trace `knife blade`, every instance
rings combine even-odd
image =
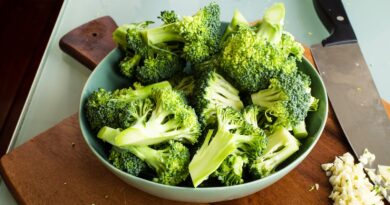
[[[387,116],[379,94],[375,85],[368,67],[365,61],[357,40],[342,3],[341,0],[313,0],[316,12],[331,35],[320,43],[312,46],[311,50],[315,63],[324,82],[329,98],[341,127],[353,151],[358,158],[362,154],[365,148],[377,156],[373,164],[368,165],[364,168],[377,168],[377,164],[390,165],[390,122]]]

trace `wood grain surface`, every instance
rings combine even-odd
[[[143,204],[178,204],[178,202],[161,199],[145,193],[124,183],[105,168],[90,151],[82,138],[76,113],[55,126],[32,139],[1,158],[0,165],[0,171],[6,183],[17,201],[21,204]],[[301,205],[306,204],[332,204],[328,196],[332,189],[325,174],[321,169],[320,164],[333,161],[335,157],[351,150],[343,134],[335,117],[332,107],[330,107],[329,114],[325,129],[319,141],[307,158],[295,169],[279,181],[267,188],[252,195],[240,199],[216,203],[229,205],[242,204],[268,205],[277,204]],[[315,183],[319,183],[319,190],[308,191]],[[309,50],[306,50],[305,56],[312,60]]]

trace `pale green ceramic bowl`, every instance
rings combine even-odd
[[[91,150],[102,163],[105,166],[113,173],[130,185],[146,192],[159,197],[178,201],[195,202],[214,202],[234,199],[243,197],[249,195],[265,188],[283,177],[298,165],[311,151],[320,137],[325,125],[328,111],[327,96],[323,82],[312,65],[305,59],[299,65],[299,69],[310,76],[312,80],[312,94],[320,100],[319,108],[317,112],[310,113],[307,119],[307,124],[309,137],[303,141],[299,152],[293,156],[281,167],[274,173],[264,178],[239,185],[223,187],[213,187],[201,188],[181,187],[164,185],[133,176],[116,168],[110,164],[107,158],[106,145],[99,139],[93,133],[90,129],[83,109],[87,98],[93,91],[99,88],[104,88],[108,90],[112,90],[120,88],[128,87],[132,84],[128,80],[120,75],[117,68],[118,62],[121,57],[121,53],[118,49],[114,49],[97,67],[90,76],[82,92],[79,113],[79,118],[81,130],[85,140]]]

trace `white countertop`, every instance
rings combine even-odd
[[[164,1],[158,0],[150,0],[146,1],[138,0],[127,1],[123,0],[65,0],[38,70],[13,138],[13,144],[9,147],[11,149],[23,143],[34,136],[47,129],[78,110],[80,94],[84,84],[90,73],[85,67],[61,51],[58,45],[59,39],[70,30],[95,18],[106,15],[112,16],[119,26],[124,23],[147,20],[155,20],[161,10],[176,10],[180,14],[191,14],[207,3],[206,1],[173,0]],[[390,101],[390,65],[390,56],[388,50],[390,43],[388,39],[390,35],[390,14],[389,10],[390,2],[386,0],[378,0],[374,2],[365,0],[344,0],[344,4],[357,36],[363,53],[370,68],[375,82],[383,99]],[[312,0],[290,0],[284,2],[286,6],[286,24],[285,29],[293,34],[297,40],[307,45],[318,43],[329,34],[318,19],[313,7]],[[276,1],[266,0],[261,1],[250,0],[217,1],[222,7],[221,17],[223,21],[230,21],[233,11],[237,8],[251,21],[261,18],[264,9]],[[2,181],[0,187],[0,204],[17,204]]]

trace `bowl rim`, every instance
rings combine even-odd
[[[82,112],[84,112],[83,105],[83,95],[86,91],[89,84],[94,75],[100,70],[98,69],[104,69],[104,66],[100,66],[106,61],[114,54],[112,53],[118,52],[118,48],[116,47],[105,56],[102,60],[91,73],[88,78],[83,87],[79,103],[79,109],[78,118],[81,132],[84,140],[92,152],[106,167],[110,167],[110,171],[115,170],[123,175],[125,175],[135,181],[145,183],[149,185],[160,187],[165,189],[180,190],[185,190],[198,191],[200,192],[210,190],[222,190],[226,191],[226,189],[238,189],[241,187],[253,185],[266,181],[274,176],[279,173],[287,170],[291,171],[303,161],[312,150],[317,143],[321,136],[324,130],[328,116],[329,105],[328,104],[328,98],[326,88],[322,79],[315,67],[304,55],[302,58],[302,63],[308,64],[311,69],[313,69],[319,80],[320,85],[323,89],[325,97],[325,110],[324,112],[325,120],[322,121],[320,127],[314,134],[318,136],[311,143],[307,150],[297,157],[292,161],[281,169],[263,178],[262,178],[236,185],[225,186],[211,187],[189,187],[168,185],[162,184],[149,180],[136,176],[130,174],[115,167],[101,156],[100,155],[89,142],[86,136],[87,134],[82,127]],[[88,128],[88,125],[85,126]]]

